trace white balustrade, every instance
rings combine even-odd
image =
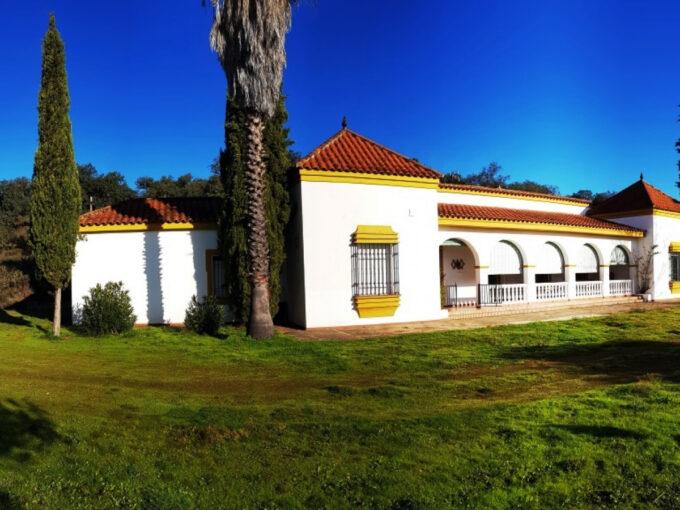
[[[609,285],[610,295],[632,295],[632,280],[610,280]]]
[[[576,297],[598,297],[602,296],[602,281],[584,281],[582,282],[576,282]]]
[[[553,283],[542,283],[536,284],[536,300],[547,300],[566,299],[568,296],[568,286],[567,282],[557,282]]]
[[[508,284],[504,285],[490,285],[482,286],[481,292],[487,294],[480,296],[483,304],[499,304],[521,302],[526,301],[526,285],[522,284]]]

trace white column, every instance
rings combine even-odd
[[[536,301],[536,285],[535,281],[536,269],[534,265],[524,265],[524,273],[523,277],[526,288],[526,301]]]
[[[571,300],[576,298],[576,269],[575,265],[565,265],[564,269],[565,273],[565,280],[567,283],[567,299]]]
[[[602,293],[603,297],[610,296],[610,290],[609,286],[610,282],[609,273],[609,265],[604,265],[600,265],[600,279],[602,283]]]

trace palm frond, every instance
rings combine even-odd
[[[275,109],[278,100],[286,58],[284,43],[286,34],[291,27],[291,0],[211,0],[214,10],[214,17],[210,37],[211,46],[218,56],[227,76],[230,98],[245,108],[254,110],[270,117]]]

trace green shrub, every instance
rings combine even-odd
[[[91,335],[116,334],[131,330],[136,320],[131,303],[128,291],[123,288],[122,282],[108,282],[102,287],[100,283],[90,290],[90,296],[83,296],[83,305],[80,311],[79,323],[83,331]]]
[[[223,322],[224,311],[222,307],[213,296],[208,296],[201,302],[193,295],[186,311],[185,320],[185,326],[189,329],[200,334],[217,335],[219,329]]]

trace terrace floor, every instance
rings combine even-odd
[[[577,318],[594,317],[623,312],[638,310],[649,310],[680,307],[680,300],[645,303],[632,298],[590,299],[566,302],[544,306],[533,304],[530,309],[525,305],[503,307],[473,308],[465,308],[457,310],[451,310],[449,318],[439,320],[372,325],[301,329],[280,326],[276,328],[281,332],[290,335],[300,340],[351,340],[409,334],[457,330],[534,322],[566,320]]]

